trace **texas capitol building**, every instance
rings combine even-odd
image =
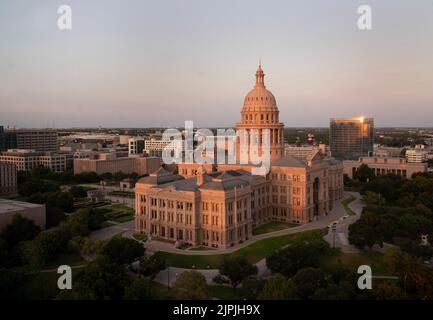
[[[256,73],[256,82],[254,88],[246,95],[241,113],[241,120],[236,126],[237,130],[270,129],[270,172],[265,176],[250,174],[254,166],[249,164],[178,164],[178,175],[169,172],[162,168],[137,182],[135,192],[136,205],[135,228],[137,232],[146,233],[150,239],[174,243],[187,243],[193,246],[201,245],[217,248],[231,247],[251,238],[253,228],[270,221],[279,221],[303,224],[320,219],[333,208],[333,202],[342,198],[343,188],[343,167],[341,163],[332,158],[326,157],[318,150],[311,154],[303,161],[290,156],[284,156],[284,124],[279,121],[279,112],[274,95],[265,87],[263,70],[260,65]]]

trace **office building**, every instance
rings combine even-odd
[[[17,143],[16,134],[13,132],[5,131],[3,126],[0,126],[0,152],[5,151],[9,149],[14,149],[17,147]]]
[[[33,150],[43,152],[47,151],[52,152],[58,151],[58,132],[54,130],[50,129],[15,129],[6,132],[16,135],[16,149],[20,149]]]
[[[359,157],[372,155],[374,150],[373,146],[374,144],[374,122],[373,118],[368,118],[360,117],[358,118],[334,118],[330,119],[330,148],[332,157],[339,159],[347,159],[354,160],[359,158]]]
[[[31,172],[34,167],[41,166],[48,168],[53,172],[58,173],[66,171],[67,169],[71,167],[73,154],[50,152],[38,152],[34,150],[11,149],[6,152],[0,153],[0,162],[12,164],[16,166],[18,171],[26,171]]]
[[[135,138],[130,138],[128,142],[128,150],[130,155],[133,155],[142,154],[144,150],[145,146],[144,138],[134,137]]]
[[[17,192],[17,169],[15,165],[6,163],[1,163],[0,161],[0,194],[13,194]]]

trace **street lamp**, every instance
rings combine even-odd
[[[335,225],[332,226],[333,238],[333,248],[335,248],[335,241],[336,227]]]
[[[170,289],[170,268],[168,265],[167,270],[167,288]]]

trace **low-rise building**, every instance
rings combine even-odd
[[[373,170],[376,176],[384,175],[389,174],[393,174],[398,175],[404,178],[410,178],[414,173],[423,172],[427,171],[427,163],[409,163],[405,158],[391,157],[362,157],[357,160],[347,160],[343,161],[344,173],[348,175],[349,178],[353,178],[353,177],[357,170],[363,163]]]
[[[12,194],[17,192],[17,169],[15,165],[6,163],[0,163],[0,194]]]
[[[145,143],[144,138],[136,137],[129,139],[128,146],[129,154],[132,155],[142,154],[144,150],[145,146]]]
[[[406,150],[405,156],[408,162],[411,163],[419,163],[426,162],[428,158],[428,151],[423,149],[408,149],[410,150]]]
[[[374,148],[373,156],[378,157],[400,157],[402,153],[403,148],[397,147],[390,147],[378,145],[375,145]]]
[[[123,191],[129,192],[133,192],[135,187],[135,182],[134,180],[130,178],[125,178],[127,179],[123,179],[120,183],[120,190]]]
[[[138,156],[130,157],[119,156],[115,153],[108,153],[106,154],[98,154],[86,159],[74,159],[74,174],[77,174],[85,172],[95,172],[99,175],[106,173],[110,173],[114,174],[120,172],[127,174],[136,173],[140,175],[148,174],[157,170],[160,166],[160,158],[156,157],[146,157],[142,155]]]
[[[46,210],[45,205],[31,203],[11,200],[0,199],[0,233],[11,223],[14,216],[18,214],[26,218],[31,220],[38,226],[42,229],[45,229],[46,223]]]
[[[285,145],[285,150],[284,148],[285,156],[292,156],[298,159],[300,159],[304,160],[309,156],[313,154],[314,152],[319,151],[324,155],[328,155],[330,154],[329,149],[329,147],[324,144],[320,144],[319,146],[306,145],[302,146],[290,145]]]
[[[163,150],[166,148],[174,150],[176,150],[176,152],[183,152],[184,150],[184,145],[181,140],[181,142],[168,139],[151,139],[149,140],[145,140],[144,150],[148,155],[153,156],[162,157]],[[175,155],[176,157],[179,155]]]
[[[39,166],[43,166],[48,168],[52,171],[58,173],[66,171],[68,167],[68,163],[72,163],[72,154],[65,153],[49,152],[38,152],[34,150],[12,149],[5,152],[0,153],[0,162],[12,164],[16,166],[18,171],[31,171],[35,167]]]

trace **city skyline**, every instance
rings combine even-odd
[[[289,127],[328,127],[330,117],[374,116],[377,127],[429,127],[433,115],[431,85],[433,80],[432,47],[429,37],[433,30],[433,23],[429,17],[433,4],[427,1],[418,1],[416,5],[399,1],[388,4],[370,1],[373,12],[373,30],[361,31],[356,26],[358,1],[325,1],[318,3],[273,1],[265,6],[259,1],[222,1],[217,3],[129,1],[129,6],[112,1],[72,2],[73,28],[69,32],[57,29],[57,9],[62,1],[48,1],[37,5],[29,1],[7,1],[0,4],[1,49],[0,56],[0,109],[3,126],[68,128],[75,127],[182,127],[185,120],[193,120],[198,127],[232,127],[231,119],[238,118],[244,95],[254,79],[254,73],[260,58],[265,70],[268,88],[276,94],[281,120]]]

